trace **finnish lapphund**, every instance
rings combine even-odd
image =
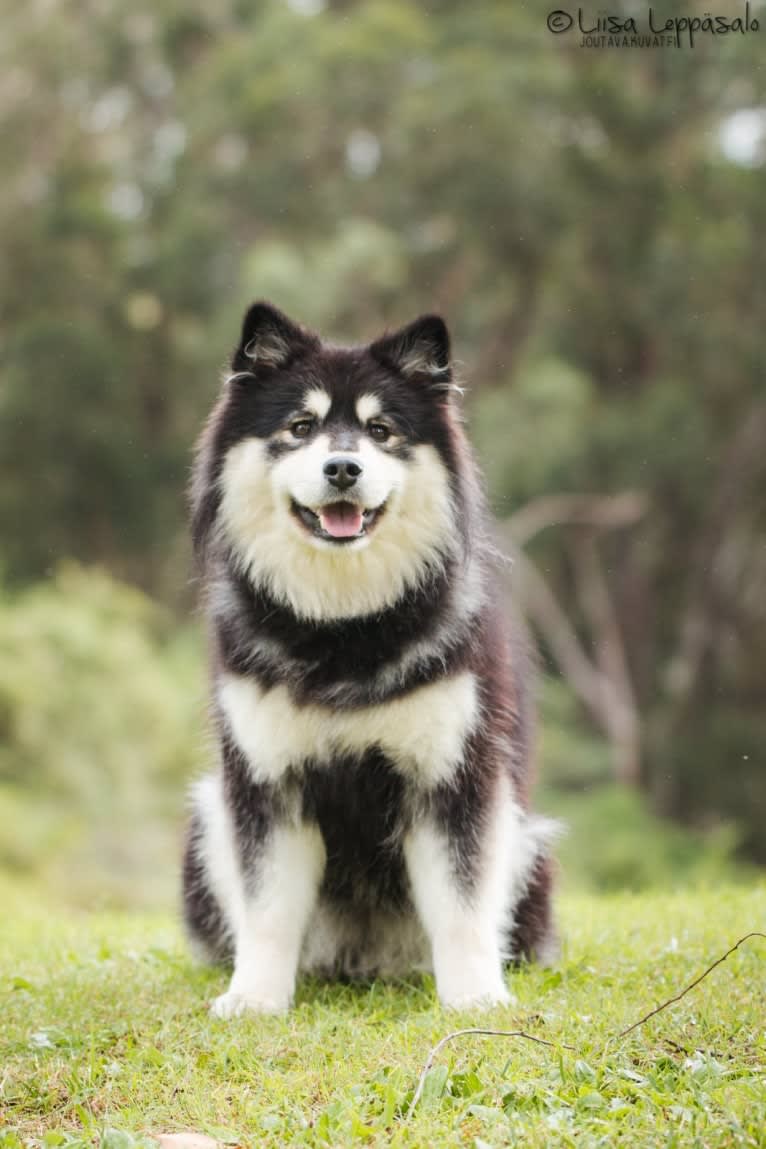
[[[230,987],[212,1005],[218,1017],[288,1008],[299,969],[330,977],[365,978],[430,968],[444,1006],[476,1009],[509,1001],[505,964],[520,957],[550,959],[556,944],[551,912],[550,823],[529,813],[531,713],[526,648],[504,617],[495,583],[493,548],[476,467],[462,427],[457,386],[452,380],[449,335],[442,319],[430,314],[363,347],[328,344],[265,302],[249,308],[228,376],[200,440],[191,491],[193,537],[211,650],[212,710],[219,766],[195,785],[184,859],[184,913],[194,949],[209,959],[234,961]]]

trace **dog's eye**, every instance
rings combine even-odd
[[[391,433],[389,427],[384,424],[375,422],[368,423],[368,432],[373,439],[379,442],[384,442],[390,437]]]
[[[296,438],[306,438],[312,431],[315,422],[311,419],[300,419],[293,422],[290,426],[291,433]]]

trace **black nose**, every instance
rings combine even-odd
[[[323,470],[330,484],[340,490],[345,490],[353,486],[363,471],[362,464],[350,458],[335,456],[326,461]]]

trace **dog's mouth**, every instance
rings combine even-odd
[[[315,511],[299,503],[293,498],[291,505],[292,513],[309,533],[316,537],[338,544],[345,544],[366,536],[377,523],[385,509],[385,503],[375,508],[365,509],[357,504],[347,501],[338,501],[321,506]]]

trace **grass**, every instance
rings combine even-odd
[[[766,923],[766,884],[685,893],[563,897],[560,909],[566,941],[563,960],[557,970],[525,969],[510,976],[519,1004],[478,1017],[445,1013],[435,1003],[431,979],[350,987],[301,982],[295,1008],[288,1016],[219,1022],[209,1017],[205,1004],[224,987],[225,973],[193,967],[175,922],[170,917],[53,911],[41,901],[6,889],[0,945],[0,1147],[101,1144],[102,1149],[130,1149],[155,1133],[195,1129],[228,1144],[260,1146],[526,1146],[766,1146],[766,940],[750,941],[686,997],[619,1042],[606,1045],[607,1039],[687,984],[741,935]],[[476,1023],[528,1031],[539,1037],[576,1046],[575,1052],[505,1038],[462,1037],[441,1051],[427,1079],[422,1101],[409,1119],[406,1112],[429,1049],[450,1030]]]

